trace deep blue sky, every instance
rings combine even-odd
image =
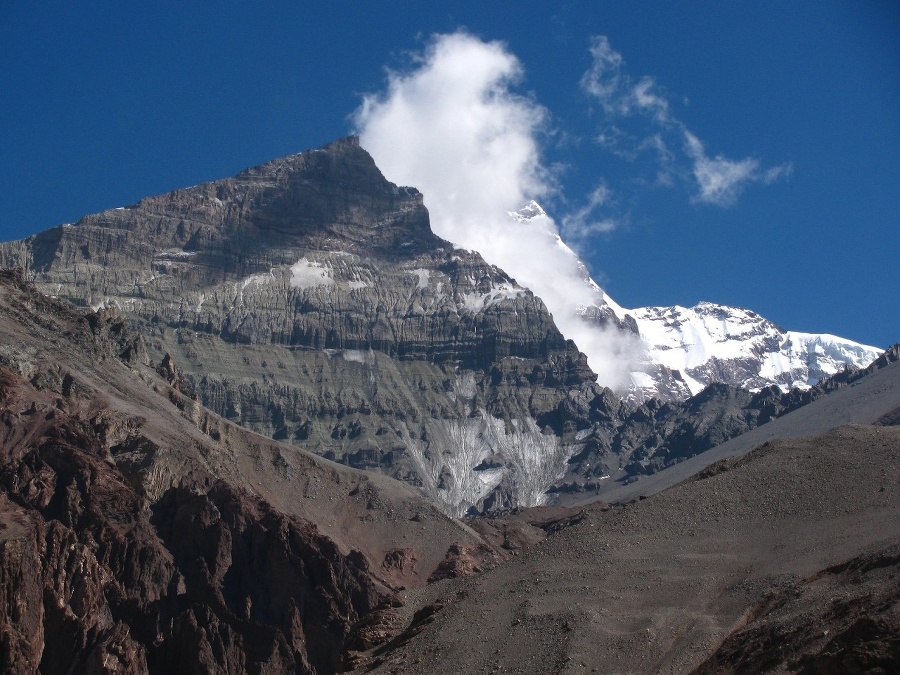
[[[559,3],[287,2],[95,3],[33,2],[0,4],[0,240],[14,239],[146,196],[234,174],[247,166],[323,144],[348,133],[362,95],[384,89],[386,67],[409,67],[408,53],[421,51],[429,35],[464,29],[485,40],[502,40],[525,69],[518,90],[549,110],[549,124],[541,138],[545,164],[558,166],[559,193],[545,204],[556,218],[579,207],[601,179],[614,195],[596,215],[615,219],[619,227],[581,243],[591,271],[616,301],[627,307],[695,303],[701,299],[750,308],[792,330],[831,333],[881,347],[900,340],[896,295],[900,280],[900,5],[895,2],[570,2]],[[647,137],[655,128],[647,116],[612,116],[578,83],[591,65],[591,39],[603,35],[622,60],[622,73],[634,85],[647,76],[668,105],[667,115],[701,141],[708,158],[756,159],[760,170],[791,168],[770,182],[750,182],[730,205],[703,203],[671,124],[668,128],[675,181],[655,186],[656,158],[647,149],[629,154],[628,142]],[[598,144],[597,135],[614,127],[625,134],[617,146]]]

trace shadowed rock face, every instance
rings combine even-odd
[[[219,418],[183,392],[190,390],[170,358],[155,369],[147,364],[143,338],[134,336],[113,312],[81,312],[37,292],[8,271],[0,276],[0,671],[17,673],[120,672],[332,673],[340,670],[348,647],[391,638],[397,588],[422,586],[454,546],[482,541],[475,532],[446,517],[413,490],[383,476],[363,474],[256,435]],[[379,622],[357,625],[378,610]]]
[[[354,466],[380,470],[418,486],[450,512],[461,514],[471,507],[535,504],[577,446],[574,433],[588,426],[589,405],[599,390],[582,354],[561,336],[542,302],[475,253],[457,249],[432,234],[420,193],[388,183],[355,138],[246,170],[232,178],[142,200],[129,207],[106,211],[19,242],[0,245],[0,265],[21,267],[42,291],[81,306],[114,307],[127,314],[144,337],[149,358],[160,364],[167,354],[204,405],[245,427]]]
[[[419,601],[419,623],[360,661],[356,673],[431,673],[438,675],[497,673],[689,673],[696,669],[704,673],[895,673],[900,663],[898,632],[900,613],[900,489],[900,428],[849,425],[818,436],[772,443],[713,467],[706,474],[649,497],[616,507],[595,503],[561,524],[541,543],[482,575],[445,582]]]
[[[719,647],[694,673],[700,674],[786,671],[810,675],[833,673],[896,673],[900,666],[900,547],[895,545],[872,553],[867,553],[821,571],[782,590],[771,592],[749,611],[746,623],[728,636]]]
[[[311,524],[275,511],[265,502],[214,479],[180,483],[150,505],[117,466],[101,439],[102,424],[43,402],[44,397],[6,368],[0,368],[0,401],[3,432],[0,477],[0,594],[3,598],[3,672],[154,672],[335,672],[340,666],[344,642],[354,621],[377,606],[381,596],[361,554],[346,556]]]

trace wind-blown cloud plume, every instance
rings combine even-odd
[[[507,216],[530,200],[547,196],[554,190],[553,175],[541,164],[538,137],[549,116],[545,108],[511,89],[524,76],[520,62],[500,42],[486,42],[465,32],[434,36],[422,54],[414,57],[410,71],[389,73],[386,92],[366,96],[352,118],[360,140],[390,181],[417,187],[423,194],[435,233],[464,248],[476,250],[544,299],[563,335],[576,341],[603,384],[619,389],[630,383],[627,355],[637,347],[615,330],[603,335],[596,326],[589,326],[576,313],[577,307],[602,304],[602,293],[584,281],[585,272],[569,249],[560,243],[555,222],[545,215],[521,224]]]
[[[414,59],[415,68],[409,73],[389,72],[387,93],[367,96],[353,118],[362,143],[388,178],[420,188],[431,213],[433,227],[438,234],[465,247],[480,250],[491,247],[496,235],[491,226],[508,211],[520,208],[529,198],[539,199],[550,192],[549,175],[541,165],[536,134],[547,119],[547,111],[532,100],[512,93],[510,87],[523,76],[518,60],[499,42],[485,42],[465,33],[435,36],[423,55]]]
[[[607,117],[613,120],[627,118],[640,114],[649,117],[652,129],[644,139],[638,139],[624,134],[613,124],[598,133],[597,141],[619,157],[635,160],[642,150],[653,148],[658,150],[658,184],[670,185],[677,172],[671,169],[679,160],[668,148],[662,135],[681,137],[682,143],[673,143],[675,147],[682,145],[685,154],[682,160],[690,164],[690,171],[682,173],[693,177],[697,190],[691,201],[727,207],[733,204],[747,185],[755,182],[767,184],[791,173],[791,165],[787,164],[763,170],[756,158],[732,160],[720,155],[709,158],[700,139],[679,120],[671,114],[669,102],[652,77],[646,76],[635,82],[627,72],[623,56],[613,49],[606,35],[592,38],[590,49],[592,63],[580,80],[581,88],[601,105]]]

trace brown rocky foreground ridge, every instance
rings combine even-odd
[[[433,612],[418,635],[377,652],[359,673],[741,673],[782,672],[821,673],[894,673],[900,664],[900,427],[846,426],[816,437],[770,443],[737,460],[714,465],[705,474],[649,498],[613,508],[599,503],[585,508],[576,521],[516,558],[480,576],[430,588],[424,603]]]

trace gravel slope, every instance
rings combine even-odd
[[[439,609],[420,633],[403,646],[372,657],[365,667],[379,673],[488,673],[689,672],[706,660],[729,634],[750,619],[750,611],[768,593],[783,590],[820,571],[864,553],[900,542],[900,427],[847,426],[815,437],[771,442],[739,458],[724,461],[698,477],[644,500],[621,506],[587,506],[582,519],[509,562],[476,578],[455,581],[439,589]]]

